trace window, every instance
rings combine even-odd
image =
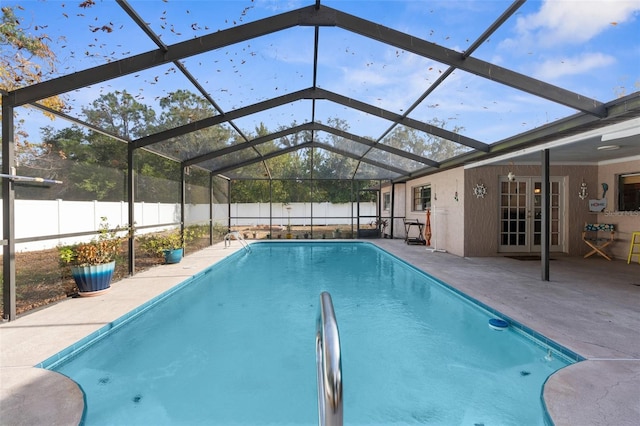
[[[425,211],[431,207],[431,185],[423,185],[425,186],[413,187],[413,211]]]
[[[391,200],[391,193],[389,192],[385,193],[383,193],[383,209],[384,211],[388,211],[390,210]]]
[[[627,174],[619,175],[618,182],[618,211],[636,211],[640,210],[640,173]]]

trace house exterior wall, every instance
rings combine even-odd
[[[464,169],[460,167],[436,174],[427,176],[407,182],[405,193],[405,210],[407,219],[418,219],[421,223],[426,223],[426,212],[413,210],[413,187],[430,184],[432,193],[431,216],[431,228],[432,234],[431,247],[442,249],[459,256],[464,256],[465,223],[464,218],[465,196]]]
[[[493,256],[503,255],[498,252],[499,242],[499,177],[507,175],[510,171],[521,177],[541,177],[541,165],[493,165],[487,166],[465,169],[465,208],[466,214],[464,220],[465,238],[464,255],[470,257]],[[564,226],[563,235],[564,241],[562,252],[572,255],[584,255],[588,248],[581,239],[581,234],[584,222],[595,222],[594,214],[589,212],[589,198],[596,197],[598,169],[596,165],[552,165],[550,167],[550,176],[563,178],[564,189],[563,206],[561,216]],[[476,185],[483,183],[488,192],[484,198],[477,198],[473,192]],[[584,201],[577,196],[583,179],[587,183],[589,195]]]
[[[385,229],[385,238],[388,234],[390,236],[393,228],[393,234],[392,238],[404,238],[405,234],[403,222],[403,218],[405,217],[406,201],[406,190],[405,192],[406,184],[404,183],[397,183],[395,186],[395,194],[392,196],[393,200],[393,210],[381,210],[381,217],[384,219],[390,220],[392,212],[394,217],[393,224],[389,222],[387,227]],[[381,193],[382,199],[384,199],[384,194],[391,194],[393,186],[390,184],[382,186]]]
[[[405,185],[396,184],[396,199],[395,216],[418,220],[423,223],[427,222],[425,212],[413,210],[413,187],[430,184],[432,188],[431,245],[457,255],[470,257],[499,256],[506,254],[499,252],[499,215],[500,177],[512,172],[521,177],[541,177],[541,168],[539,164],[524,165],[492,165],[467,168],[458,168],[408,181]],[[616,240],[609,248],[614,257],[623,259],[627,257],[632,232],[640,231],[640,212],[621,212],[617,210],[618,176],[624,173],[640,173],[640,157],[622,161],[596,164],[550,164],[550,177],[562,179],[563,191],[561,217],[563,225],[563,242],[560,251],[571,256],[582,256],[591,250],[582,240],[582,230],[585,223],[613,223],[616,227]],[[602,199],[603,183],[608,184],[607,206],[603,212],[596,213],[589,211],[589,199]],[[401,220],[396,219],[394,238],[404,238],[404,230]],[[474,190],[477,184],[483,184],[487,191],[484,198],[475,197]],[[584,200],[579,197],[582,182],[586,183],[588,195]],[[382,191],[392,190],[390,185]]]
[[[618,202],[617,197],[618,189],[618,175],[628,173],[640,173],[640,158],[636,157],[627,161],[605,163],[601,163],[598,169],[597,180],[594,184],[593,188],[598,190],[598,194],[597,198],[601,198],[603,190],[602,183],[606,183],[609,188],[606,195],[607,205],[603,212],[596,214],[591,213],[591,220],[600,223],[610,223],[615,225],[615,242],[608,247],[613,257],[626,260],[629,252],[631,233],[640,231],[640,211],[628,212],[622,212],[618,211]]]

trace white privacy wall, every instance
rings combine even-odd
[[[313,225],[350,225],[357,214],[357,205],[350,203],[335,204],[325,202],[321,203],[272,203],[270,216],[270,203],[243,203],[231,204],[231,226],[244,226],[269,225],[269,216],[273,217],[273,226],[284,226],[289,223],[294,226],[310,226],[311,216],[313,216]],[[360,203],[360,216],[374,216],[376,212],[375,202],[369,203]],[[368,223],[374,219],[365,218],[363,222]]]
[[[15,235],[16,239],[96,231],[101,223],[101,218],[105,217],[110,227],[123,226],[128,225],[128,202],[75,201],[55,200],[15,200]],[[355,204],[307,203],[291,203],[289,212],[284,204],[274,202],[272,206],[273,226],[286,226],[290,216],[292,225],[308,225],[313,208],[314,225],[351,224],[351,217],[357,213]],[[135,227],[141,227],[180,222],[180,204],[146,203],[135,203]],[[231,205],[232,226],[244,226],[269,225],[270,207],[269,203],[243,203]],[[41,250],[55,247],[59,245],[90,240],[89,236],[61,239],[57,238],[16,244],[16,250],[21,251]],[[186,224],[207,223],[209,216],[209,204],[185,204]],[[213,204],[213,221],[226,227],[229,209],[227,204]],[[375,203],[361,203],[360,216],[375,215]],[[137,230],[138,233],[158,231],[158,228]],[[4,239],[3,232],[0,226],[0,236]],[[0,210],[0,221],[3,214]]]

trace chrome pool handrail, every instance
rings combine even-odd
[[[229,231],[224,237],[224,247],[227,248],[227,242],[230,248],[231,244],[231,240],[230,237],[233,236],[241,245],[247,252],[251,252],[251,250],[250,246],[246,241],[239,231]]]
[[[316,355],[318,391],[319,426],[343,426],[343,406],[342,383],[341,355],[339,334],[331,297],[328,292],[321,292],[320,297],[320,303],[316,323]]]

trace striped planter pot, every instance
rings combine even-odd
[[[80,296],[91,296],[99,294],[109,289],[112,278],[115,268],[115,261],[109,263],[96,265],[73,267],[71,269],[72,275],[78,287]]]

